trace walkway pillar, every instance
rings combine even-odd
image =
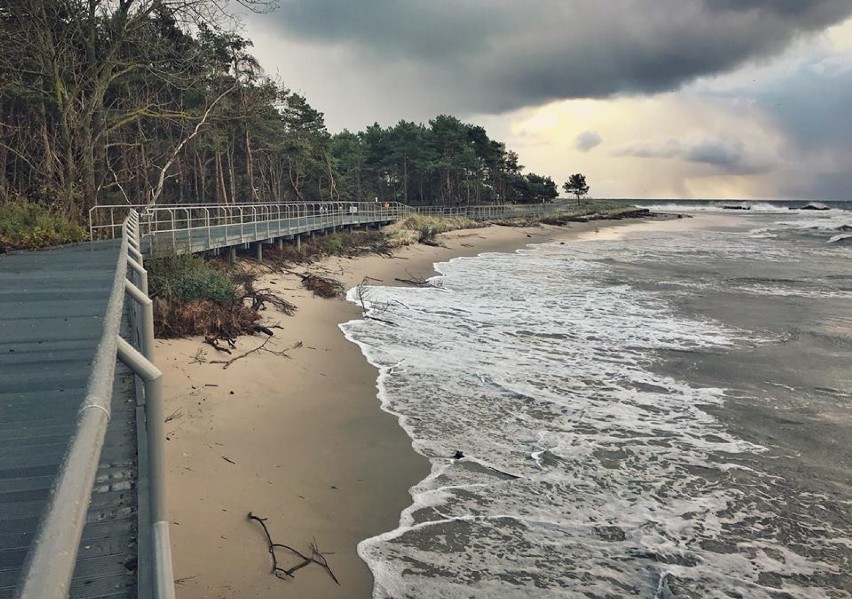
[[[295,243],[297,252],[301,253],[301,235],[296,234],[298,235],[295,235]]]
[[[258,262],[262,262],[263,260],[263,243],[260,241],[256,243],[256,258]]]
[[[236,247],[232,246],[228,248],[228,262],[232,264],[236,263],[237,255]]]
[[[284,241],[283,237],[279,237],[276,241],[277,249],[279,250],[283,250],[284,245]]]

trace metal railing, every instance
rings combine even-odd
[[[138,213],[132,208],[123,223],[119,256],[104,321],[104,329],[93,363],[85,400],[79,412],[76,430],[62,464],[50,498],[49,506],[30,551],[18,595],[20,599],[67,599],[110,416],[116,361],[120,360],[141,379],[144,398],[137,397],[137,402],[145,411],[145,439],[148,450],[149,478],[148,497],[137,497],[140,504],[146,502],[150,509],[151,531],[140,531],[140,535],[150,534],[152,551],[151,567],[152,595],[155,599],[174,599],[174,588],[165,495],[164,428],[162,374],[153,363],[153,304],[147,294],[147,273],[143,267]],[[120,336],[126,294],[134,301],[132,326],[141,351]]]
[[[119,205],[98,205],[91,208],[88,213],[89,227],[89,236],[90,240],[102,239],[115,239],[121,237],[125,221],[133,211],[138,212],[144,211],[147,206],[143,204],[121,204]]]
[[[245,225],[249,231],[251,225],[258,225],[269,222],[288,221],[292,228],[316,223],[331,226],[340,226],[355,218],[363,220],[384,218],[391,219],[396,218],[405,212],[407,207],[397,204],[329,202],[325,203],[253,204],[162,206],[151,207],[142,214],[143,234],[182,231],[193,228],[207,228],[225,225]]]
[[[354,224],[392,220],[412,214],[436,216],[464,216],[477,220],[546,215],[566,208],[560,204],[517,205],[513,204],[457,206],[420,206],[414,207],[399,203],[359,202],[306,202],[300,203],[206,204],[189,204],[154,206],[140,206],[142,235],[178,233],[194,230],[239,225],[239,236],[246,239],[250,234],[255,238],[267,233],[270,237],[291,234],[294,229],[304,230],[312,227],[318,229]],[[116,238],[120,232],[120,224],[116,224],[116,216],[127,212],[130,207],[105,205],[92,208],[89,214],[90,238]]]

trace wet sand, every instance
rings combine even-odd
[[[293,273],[264,274],[258,287],[269,287],[299,307],[293,318],[269,308],[263,323],[283,327],[260,349],[226,367],[212,362],[236,357],[263,344],[266,336],[242,337],[230,357],[196,339],[157,341],[156,360],[166,375],[168,495],[177,597],[182,598],[283,597],[316,598],[370,598],[373,576],[355,552],[359,541],[396,527],[401,510],[410,504],[409,487],[428,475],[428,461],[413,451],[410,440],[392,416],[382,411],[377,397],[375,369],[366,362],[357,346],[346,340],[337,325],[360,316],[359,308],[349,302],[312,297]],[[595,235],[600,229],[636,220],[524,228],[497,227],[457,231],[438,236],[444,247],[418,245],[402,248],[392,257],[330,258],[295,270],[335,277],[349,289],[368,277],[371,285],[394,285],[398,279],[431,277],[436,262],[493,251],[512,251],[528,244],[574,239],[580,234]],[[273,539],[308,554],[314,540],[340,582],[338,586],[324,569],[313,564],[297,571],[293,579],[281,580],[270,573],[272,563],[261,527],[246,518],[249,512],[265,518]],[[290,568],[302,560],[279,548],[276,553],[282,567]]]

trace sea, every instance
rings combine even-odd
[[[379,400],[410,436],[413,448],[432,463],[429,476],[410,488],[412,504],[401,514],[398,527],[360,543],[357,551],[375,574],[374,598],[670,598],[811,599],[852,597],[852,235],[852,203],[832,203],[829,210],[802,210],[803,203],[737,203],[750,209],[732,209],[721,203],[684,204],[643,203],[654,211],[682,215],[588,232],[575,241],[535,244],[514,253],[490,253],[438,263],[430,288],[372,287],[349,291],[349,299],[366,302],[369,317],[340,326],[379,370]]]

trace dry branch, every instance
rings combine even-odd
[[[231,364],[249,355],[262,349],[271,338],[272,337],[267,337],[260,346],[257,347],[242,354],[228,360],[217,360],[211,361],[211,364],[224,364],[223,369],[227,369]]]
[[[214,364],[223,364],[223,369],[227,369],[233,363],[253,353],[263,350],[278,356],[285,357],[289,357],[286,352],[302,347],[303,343],[300,341],[295,344],[286,350],[276,351],[265,348],[271,337],[267,337],[260,345],[242,354],[228,360],[214,360],[209,363]]]
[[[279,543],[274,543],[266,524],[267,519],[259,517],[250,512],[248,512],[247,519],[256,521],[261,525],[266,537],[268,551],[272,559],[272,566],[271,573],[277,577],[283,579],[294,578],[294,573],[298,570],[314,563],[325,569],[336,584],[340,585],[339,581],[333,572],[326,558],[319,550],[315,540],[310,544],[311,554],[307,556],[292,547]],[[303,560],[290,568],[283,568],[279,563],[275,550],[277,548],[285,549]]]
[[[440,287],[440,284],[437,284],[430,280],[412,275],[409,271],[405,272],[409,275],[406,279],[395,277],[395,281],[403,283],[414,286],[423,287]]]

